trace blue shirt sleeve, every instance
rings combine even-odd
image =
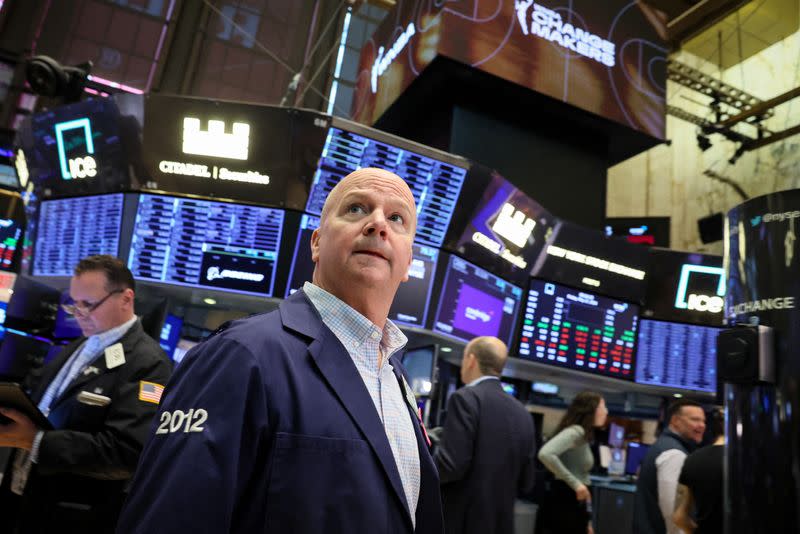
[[[228,532],[241,529],[248,521],[248,512],[237,507],[252,507],[253,502],[266,502],[266,486],[252,481],[268,478],[264,472],[264,457],[269,444],[267,403],[263,376],[252,352],[240,343],[225,336],[210,338],[190,352],[179,367],[167,387],[147,444],[142,454],[127,501],[118,525],[118,533]]]

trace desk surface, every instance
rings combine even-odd
[[[600,487],[614,490],[634,493],[636,489],[636,485],[635,480],[629,479],[621,479],[605,476],[591,475],[591,483],[593,487],[600,488]]]

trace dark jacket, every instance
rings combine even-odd
[[[9,492],[13,457],[3,477],[1,509],[14,508],[18,513],[18,533],[57,532],[113,532],[126,486],[133,474],[157,409],[157,404],[139,399],[141,381],[165,385],[172,371],[172,364],[156,342],[143,331],[141,324],[138,320],[120,340],[125,356],[125,363],[109,370],[102,354],[91,364],[98,371],[80,374],[52,404],[48,418],[56,429],[45,433],[39,449],[38,463],[33,464],[22,499]],[[86,338],[79,338],[68,345],[41,371],[41,376],[31,393],[32,400],[38,403],[59,370]],[[84,391],[108,397],[112,401],[106,406],[93,406],[78,401],[78,395]]]
[[[533,488],[536,452],[533,419],[521,403],[503,391],[500,380],[490,379],[471,387],[463,387],[450,397],[447,407],[447,416],[440,445],[435,456],[440,475],[446,533],[451,534],[503,534],[513,532],[514,501],[519,492],[526,492]]]
[[[666,427],[657,440],[650,448],[641,464],[635,495],[634,516],[634,525],[633,530],[634,534],[666,534],[666,526],[659,506],[658,491],[658,484],[656,460],[662,453],[672,449],[677,449],[687,454],[695,449],[696,445],[684,439]]]
[[[278,311],[238,320],[190,351],[181,363],[167,389],[154,438],[147,444],[118,528],[118,533],[241,533],[348,534],[373,532],[384,534],[441,534],[442,524],[438,477],[415,411],[407,410],[416,434],[420,463],[420,491],[416,512],[416,529],[412,529],[412,520],[386,432],[374,404],[351,357],[301,290],[282,302]],[[389,359],[398,380],[401,367],[396,355]]]

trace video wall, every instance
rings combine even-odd
[[[483,335],[496,336],[508,344],[512,355],[544,365],[665,388],[708,392],[715,387],[714,339],[723,317],[724,278],[720,258],[646,247],[559,219],[495,171],[468,160],[341,119],[295,110],[271,109],[248,115],[249,105],[214,105],[195,99],[173,109],[173,118],[199,119],[154,134],[148,100],[118,105],[113,113],[143,121],[144,145],[150,146],[162,136],[172,140],[159,148],[159,161],[128,158],[134,176],[119,193],[106,182],[58,176],[59,158],[41,159],[30,176],[39,189],[51,188],[39,206],[31,275],[68,278],[80,258],[93,254],[112,254],[124,259],[138,281],[260,297],[286,298],[312,280],[314,267],[309,246],[327,194],[345,175],[359,168],[376,165],[404,177],[416,201],[418,221],[408,282],[401,284],[388,316],[402,326],[427,330],[461,342]],[[251,149],[250,141],[276,135],[278,125],[289,129],[291,141],[274,145],[287,152],[265,158]],[[44,145],[66,113],[57,109],[45,119],[33,117]],[[0,219],[0,262],[20,238],[14,227]],[[161,342],[179,354],[180,317],[173,317]],[[224,160],[236,160],[263,170],[252,174]],[[82,107],[109,115],[109,104]],[[168,186],[166,193],[146,186],[155,183]],[[183,162],[167,171],[163,161]],[[92,139],[101,147],[103,131]],[[156,99],[156,111],[169,102]],[[222,179],[223,163],[232,174]],[[89,113],[90,124],[103,124]],[[254,125],[275,118],[274,125]],[[181,134],[189,144],[175,141]]]

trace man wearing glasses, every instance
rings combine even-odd
[[[24,534],[55,531],[113,532],[127,485],[133,473],[159,403],[162,391],[171,373],[172,365],[157,343],[145,333],[134,312],[134,279],[124,263],[112,256],[100,255],[80,260],[70,283],[69,298],[62,303],[63,310],[75,317],[84,335],[65,347],[40,373],[31,390],[31,397],[52,423],[55,430],[40,430],[25,416],[15,410],[0,408],[0,413],[12,421],[0,426],[0,446],[19,448],[2,478],[0,509],[7,513],[17,511],[16,524],[10,531]],[[4,515],[3,525],[9,526],[10,515]]]

